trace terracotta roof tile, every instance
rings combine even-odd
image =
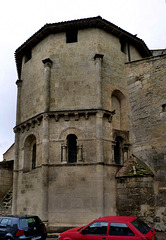
[[[154,176],[154,175],[151,169],[142,161],[135,156],[133,154],[125,163],[123,167],[119,170],[116,176],[117,178],[120,177],[126,177],[145,176]]]

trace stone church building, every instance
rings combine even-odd
[[[158,230],[166,231],[166,91],[166,50],[149,50],[144,41],[100,17],[91,18],[50,24],[45,25],[18,48],[15,53],[16,63],[18,73],[17,88],[17,113],[15,131],[14,155],[12,159],[7,157],[9,152],[4,153],[4,165],[9,160],[14,160],[13,175],[13,181],[12,214],[22,213],[39,215],[41,219],[47,223],[49,231],[60,231],[66,228],[86,224],[96,218],[106,215],[139,215]],[[0,171],[5,168],[0,166]]]

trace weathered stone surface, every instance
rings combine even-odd
[[[77,224],[81,225],[93,219],[103,215],[116,215],[116,181],[115,176],[119,167],[113,159],[113,143],[119,135],[125,145],[124,155],[118,161],[122,164],[129,153],[129,121],[126,114],[129,112],[127,83],[124,73],[126,54],[120,51],[120,42],[118,38],[100,29],[94,28],[78,31],[78,41],[73,43],[65,43],[65,32],[49,35],[35,46],[32,50],[32,56],[30,60],[25,62],[23,56],[21,76],[22,81],[19,98],[20,108],[20,123],[15,129],[18,140],[16,146],[18,153],[16,161],[18,171],[14,177],[15,186],[14,191],[14,203],[13,212],[39,215],[44,221],[48,221],[50,229],[59,226],[73,226]],[[77,137],[77,162],[69,164],[67,140],[71,134]],[[31,164],[32,148],[34,141],[36,145],[36,166],[34,170]],[[132,47],[131,54],[134,59],[142,56]],[[44,59],[50,59],[51,65],[47,66]],[[117,105],[116,117],[113,111]],[[38,197],[42,201],[35,201]],[[119,108],[120,102],[123,107]]]
[[[4,162],[0,162],[0,200],[4,198],[4,197],[11,187],[13,183],[13,161],[2,161]]]
[[[4,216],[9,215],[12,213],[12,193],[13,195],[12,187],[2,199],[0,202],[0,216]]]
[[[150,166],[154,173],[154,181],[153,179],[154,187],[154,200],[156,207],[154,213],[154,217],[158,219],[159,224],[155,223],[154,225],[156,229],[166,231],[165,216],[166,207],[165,196],[165,188],[166,176],[165,171],[166,167],[165,152],[165,129],[166,125],[165,116],[165,106],[166,100],[165,96],[166,88],[166,55],[161,55],[148,59],[140,61],[133,62],[127,65],[127,72],[129,75],[129,91],[131,106],[131,118],[133,137],[133,153],[138,156]]]
[[[19,80],[17,82],[18,91],[17,116],[15,131],[15,156],[13,192],[13,213],[37,214],[47,223],[50,231],[61,229],[77,225],[82,225],[97,217],[105,215],[139,215],[159,230],[165,231],[166,206],[165,185],[165,171],[166,163],[165,140],[166,101],[165,97],[166,87],[166,55],[152,56],[143,41],[132,35],[104,21],[99,18],[45,26],[20,47],[16,52],[16,57]],[[124,168],[122,168],[132,154],[141,160],[131,164],[128,171],[116,178],[118,172],[123,172]],[[66,41],[67,35],[66,30],[71,27],[76,29],[78,33],[74,41]],[[122,40],[126,42],[122,47]],[[125,64],[129,59],[130,63]],[[70,159],[71,151],[73,155]]]

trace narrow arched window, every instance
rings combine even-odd
[[[36,151],[37,153],[36,144],[36,137],[33,135],[29,135],[26,139],[24,143],[24,155],[23,168],[23,172],[27,172],[30,171],[36,167],[36,154],[37,156]]]
[[[128,108],[125,96],[124,95],[121,91],[117,90],[114,90],[111,97],[111,109],[114,110],[115,110],[115,115],[113,116],[112,123],[113,129],[122,130],[126,129],[126,126],[127,128],[129,123],[127,119],[127,116]]]
[[[72,134],[71,134],[67,136],[67,140],[68,154],[68,162],[71,163],[77,162],[77,139],[76,135]]]
[[[37,143],[33,144],[32,151],[32,169],[35,169],[36,167],[36,144]]]
[[[121,125],[121,105],[120,101],[116,96],[112,96],[112,109],[115,109],[116,111],[116,113],[113,118],[112,125],[113,123],[113,128],[115,129],[119,129],[120,131]]]
[[[116,137],[115,142],[116,140],[116,144],[114,148],[114,160],[116,164],[121,164],[121,160],[122,154],[121,155],[122,149],[122,138],[120,137]]]

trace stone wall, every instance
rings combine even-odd
[[[12,198],[13,194],[12,187],[1,200],[0,203],[0,216],[4,216],[12,214]]]
[[[3,154],[3,160],[5,161],[9,161],[13,160],[14,162],[14,144],[12,144],[8,150]]]
[[[154,188],[154,184],[153,177],[125,177],[123,178],[118,178],[117,181],[117,192],[118,196],[117,205],[118,215],[127,215],[139,216],[147,222],[152,226],[154,225],[155,215],[155,203]]]
[[[25,56],[22,60],[22,69],[21,76],[22,84],[19,102],[21,107],[20,110],[21,122],[25,121],[30,118],[44,111],[45,91],[46,91],[45,80],[45,72],[42,60],[50,58],[52,62],[50,85],[50,111],[60,111],[65,110],[97,108],[101,107],[98,103],[98,97],[102,98],[103,109],[112,110],[111,102],[110,98],[111,94],[114,90],[119,88],[126,95],[127,91],[125,89],[127,85],[126,81],[124,79],[124,64],[127,59],[127,54],[123,53],[120,49],[121,48],[119,38],[118,38],[99,29],[85,29],[78,31],[78,41],[73,43],[66,43],[66,37],[65,32],[49,35],[35,46],[32,50],[32,56],[29,61],[25,61]],[[100,72],[99,72],[97,59],[94,59],[96,54],[103,55],[102,70],[102,88],[103,92],[101,97],[98,91],[98,80]],[[141,58],[141,56],[133,46],[131,49],[131,55],[133,60]],[[33,104],[29,97],[30,94],[33,100]],[[27,101],[24,99],[30,99]]]
[[[166,206],[166,190],[165,186],[166,178],[165,172],[166,166],[166,154],[165,141],[166,135],[165,131],[166,125],[166,99],[165,95],[166,89],[166,55],[158,56],[147,59],[133,62],[126,65],[127,69],[127,73],[129,77],[128,83],[129,87],[130,102],[131,110],[131,118],[133,138],[133,153],[145,162],[150,166],[154,173],[154,188],[155,202],[156,206],[155,211],[156,220],[155,227],[159,230],[166,231],[166,208],[163,206]]]
[[[12,202],[12,194],[13,176],[13,161],[2,161],[4,162],[0,162],[0,215],[7,215],[11,214]]]
[[[9,190],[11,187],[13,183],[13,161],[2,161],[4,162],[0,162],[0,199],[2,199]]]
[[[22,214],[37,215],[42,218],[41,211],[42,213],[42,176],[41,178],[42,171],[42,167],[35,169],[32,171],[24,173],[21,172],[18,177],[18,184],[17,186],[19,190],[17,193],[17,212],[18,214]]]
[[[116,197],[115,178],[117,167],[113,161],[113,141],[117,136],[113,136],[112,121],[113,115],[112,93],[123,111],[116,113],[123,118],[119,120],[119,132],[123,139],[123,131],[129,133],[129,124],[127,113],[129,109],[127,85],[124,73],[124,66],[127,56],[121,49],[120,39],[98,28],[84,29],[78,31],[78,42],[66,43],[66,33],[51,34],[44,39],[31,49],[31,58],[26,62],[26,54],[22,60],[21,81],[17,82],[18,92],[17,125],[15,129],[16,137],[15,148],[16,152],[15,167],[14,188],[13,213],[37,214],[52,226],[85,224],[94,218],[107,214],[116,215]],[[72,164],[68,160],[67,141],[69,135],[75,135],[77,144],[77,162]],[[32,169],[32,151],[34,142],[36,146],[36,166]],[[136,48],[131,48],[131,54],[133,59],[141,57]],[[126,134],[125,144],[129,144],[129,134]],[[103,167],[104,163],[108,163],[108,167]],[[39,197],[42,201],[36,201]]]
[[[78,29],[77,41],[66,42],[66,32],[49,33],[31,49],[31,44],[21,51],[22,64],[21,73],[21,79],[17,81],[18,91],[17,116],[17,125],[15,129],[15,166],[13,190],[14,199],[13,204],[13,213],[19,213],[36,214],[49,224],[49,228],[55,229],[62,226],[66,227],[85,224],[94,218],[104,215],[117,215],[116,201],[118,193],[118,210],[120,214],[140,214],[151,222],[150,217],[154,216],[154,204],[157,208],[155,213],[157,222],[164,223],[165,212],[161,206],[165,204],[165,177],[163,169],[165,165],[165,122],[166,116],[165,85],[165,57],[157,57],[125,64],[129,57],[122,49],[119,37],[113,35],[103,30],[95,28]],[[147,176],[122,178],[116,187],[116,174],[120,167],[127,159],[132,149],[135,155],[142,159],[154,172],[154,178]],[[74,147],[77,158],[76,162],[69,161],[69,139],[71,135],[75,137]],[[133,61],[141,58],[141,52],[135,47],[128,43],[128,51],[130,48],[130,56]],[[35,168],[32,163],[35,158]],[[114,161],[117,156],[119,161]],[[29,50],[29,58],[26,57]],[[137,41],[132,38],[132,42]]]

